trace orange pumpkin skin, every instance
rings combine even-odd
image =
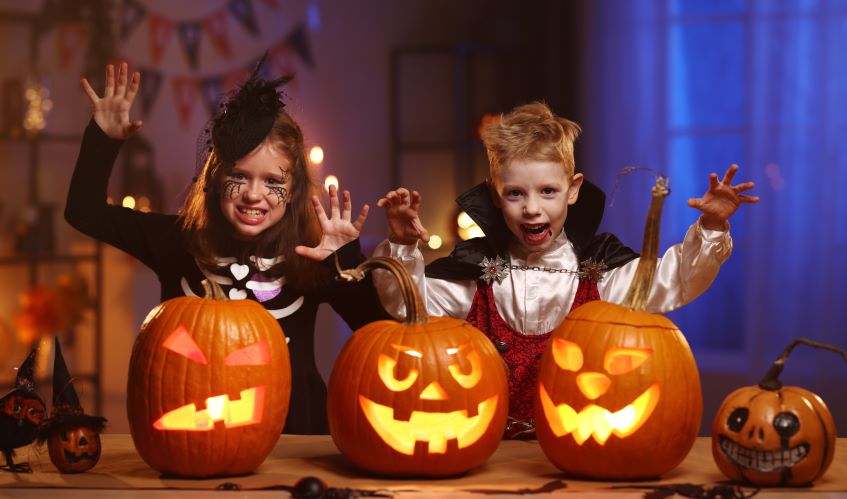
[[[101,454],[101,444],[99,433],[88,427],[82,426],[66,430],[50,436],[48,440],[48,450],[51,461],[61,473],[81,473],[93,468],[97,463]]]
[[[627,480],[660,476],[677,466],[686,456],[695,442],[702,414],[702,398],[699,376],[695,361],[685,338],[670,320],[661,315],[636,311],[606,302],[594,301],[583,305],[570,313],[565,320],[551,335],[541,361],[535,400],[536,431],[539,444],[552,463],[569,474],[596,479]],[[621,415],[636,399],[647,402],[645,407],[653,407],[633,419],[639,423],[628,429],[607,427],[606,434],[598,427],[563,424],[560,414],[551,408],[567,404],[575,414],[614,413]],[[580,376],[604,381],[604,387],[589,399],[579,385]],[[556,360],[554,347],[564,345],[566,341],[574,351],[570,361]],[[628,363],[634,353],[641,355],[640,363]]]
[[[436,477],[456,475],[483,464],[494,451],[502,438],[508,411],[508,390],[503,362],[491,343],[479,330],[461,320],[439,317],[422,324],[403,324],[393,321],[378,321],[367,325],[355,332],[339,354],[332,372],[328,389],[328,413],[330,432],[337,447],[353,464],[365,470],[383,475],[425,476]],[[409,427],[431,417],[432,413],[451,414],[417,430],[417,436],[408,434]],[[365,406],[382,405],[383,424],[365,414]],[[466,424],[467,417],[479,416],[475,425]],[[393,392],[385,383],[398,383]]]
[[[762,486],[787,485],[806,485],[821,477],[829,467],[834,457],[836,430],[832,416],[824,402],[815,394],[799,387],[785,386],[773,391],[755,386],[741,387],[727,396],[716,414],[712,427],[712,454],[718,467],[730,480]],[[788,462],[783,461],[787,453]]]
[[[189,477],[236,475],[251,472],[261,464],[277,442],[287,415],[291,385],[290,361],[284,334],[275,319],[258,303],[250,300],[217,300],[193,297],[180,297],[166,301],[152,310],[145,321],[133,347],[128,376],[127,409],[131,434],[137,451],[148,465],[165,474]],[[205,429],[158,429],[165,414],[193,403],[198,414],[208,409],[207,398],[227,396],[232,402],[248,400],[243,391],[255,389],[262,400],[261,409],[253,412],[254,422],[229,425],[228,421],[216,420]],[[183,353],[163,345],[179,331],[191,338],[181,340]],[[190,349],[194,358],[186,356]],[[260,350],[249,351],[261,345]]]

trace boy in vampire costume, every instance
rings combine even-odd
[[[425,266],[416,242],[428,240],[428,234],[418,218],[421,196],[402,188],[390,192],[377,203],[385,209],[391,235],[375,249],[374,256],[388,256],[403,262],[415,279],[430,315],[463,318],[484,332],[498,349],[507,365],[510,395],[507,437],[534,436],[532,407],[539,360],[548,337],[572,309],[597,298],[619,304],[623,300],[640,258],[611,234],[596,234],[603,212],[604,194],[575,171],[573,144],[580,130],[575,123],[556,116],[541,102],[518,107],[485,127],[482,134],[490,162],[490,179],[458,197],[459,206],[477,223],[486,236],[459,243],[450,256]],[[727,220],[741,204],[759,200],[740,193],[753,188],[752,182],[731,185],[737,166],[731,166],[721,181],[712,173],[705,196],[689,200],[688,204],[703,213],[687,232],[683,242],[668,249],[658,265],[647,308],[652,312],[667,312],[690,302],[708,288],[733,249]],[[393,280],[378,271],[373,278],[387,311],[401,317],[405,311]]]

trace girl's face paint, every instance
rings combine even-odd
[[[246,156],[237,162],[229,174],[223,178],[221,188],[221,209],[225,219],[232,225],[238,235],[245,239],[253,238],[280,221],[285,213],[292,183],[288,159],[265,141]]]

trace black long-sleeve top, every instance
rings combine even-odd
[[[115,247],[135,257],[155,272],[161,284],[161,301],[185,295],[203,296],[202,279],[214,279],[232,299],[246,298],[258,301],[277,319],[287,338],[291,361],[292,377],[291,399],[284,433],[313,434],[328,433],[326,410],[326,389],[314,360],[314,330],[317,310],[320,303],[328,302],[353,330],[371,321],[388,318],[369,279],[358,283],[330,281],[315,289],[303,291],[286,284],[284,277],[267,277],[264,273],[274,262],[270,260],[252,258],[242,261],[227,257],[218,258],[220,267],[213,272],[204,272],[187,249],[186,240],[176,215],[146,213],[107,204],[107,186],[110,174],[123,141],[109,138],[92,119],[85,131],[79,155],[71,181],[65,212],[67,222],[85,234]],[[356,240],[337,250],[342,268],[351,268],[365,259]]]

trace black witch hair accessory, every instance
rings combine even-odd
[[[6,463],[0,469],[12,472],[32,472],[28,463],[14,463],[15,449],[32,443],[36,437],[39,425],[44,415],[45,405],[35,390],[34,369],[37,346],[30,353],[24,362],[19,367],[14,388],[0,399],[0,451],[4,455]]]
[[[268,55],[267,51],[256,65],[248,79],[236,90],[225,96],[213,116],[201,132],[197,144],[197,172],[201,172],[213,150],[221,161],[228,164],[233,164],[257,147],[269,134],[280,110],[286,106],[282,98],[283,93],[279,88],[293,79],[294,75],[288,75],[272,80],[265,80],[260,76]]]
[[[51,461],[62,472],[82,472],[91,468],[99,461],[100,449],[99,435],[104,429],[107,421],[105,417],[85,415],[73,384],[73,380],[66,365],[58,338],[55,338],[55,351],[53,373],[53,405],[49,417],[41,423],[37,439],[38,444],[48,443]]]

